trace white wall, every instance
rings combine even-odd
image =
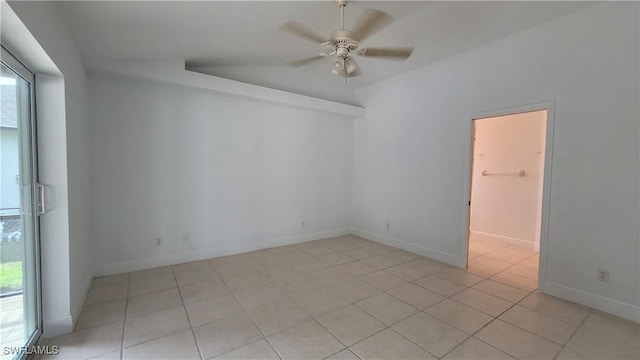
[[[36,74],[39,160],[40,181],[48,186],[51,202],[50,212],[41,217],[43,312],[45,337],[71,331],[81,308],[93,275],[91,260],[91,238],[89,232],[89,159],[87,105],[85,73],[80,55],[55,7],[50,2],[24,2],[18,1],[8,4],[29,32],[19,34],[14,31],[3,35],[3,42],[7,41],[16,55],[36,72],[44,72]],[[34,38],[46,54],[44,58],[31,43]],[[54,63],[58,71],[51,72],[50,61]]]
[[[544,158],[544,133],[546,129],[546,111],[537,111],[475,120],[475,137],[473,152],[473,167],[470,218],[470,229],[473,238],[486,238],[504,242],[512,245],[535,249],[539,239],[540,215],[539,204],[542,196],[541,187]],[[525,170],[525,176],[496,176],[490,174],[505,173],[518,174],[521,170]],[[483,176],[484,170],[489,175]]]
[[[638,3],[600,3],[584,10],[361,90],[358,94],[366,110],[365,118],[355,121],[354,164],[354,224],[358,234],[391,242],[462,265],[462,246],[466,233],[464,216],[467,202],[464,176],[471,114],[552,100],[556,103],[546,266],[540,282],[544,291],[638,320],[640,300],[639,160],[639,46]],[[597,281],[597,268],[610,269],[610,283]]]
[[[97,274],[114,273],[272,246],[279,244],[348,233],[351,222],[351,196],[353,120],[342,116],[297,109],[222,96],[195,89],[138,79],[97,73],[89,76],[91,127],[93,196],[92,201],[94,253]],[[190,243],[184,243],[181,236],[190,233]],[[164,244],[156,248],[154,241],[161,237]]]

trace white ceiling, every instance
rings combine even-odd
[[[197,69],[217,76],[349,104],[358,104],[354,94],[356,89],[487,43],[592,5],[594,2],[439,2],[403,1],[359,1],[350,3],[346,10],[346,27],[351,26],[366,7],[388,12],[396,20],[389,27],[365,41],[364,46],[415,46],[414,54],[406,61],[400,62],[361,58],[357,59],[363,71],[363,76],[349,79],[346,85],[341,78],[331,75],[329,59],[299,68],[288,67],[286,62],[315,55],[324,48],[277,30],[286,21],[295,20],[301,22],[322,35],[328,34],[339,27],[339,9],[332,0],[320,1],[139,1],[73,1],[56,3],[86,62],[103,61],[140,60],[144,61],[182,59],[211,62],[216,66]]]

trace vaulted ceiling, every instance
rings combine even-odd
[[[60,2],[56,4],[79,48],[86,63],[125,60],[148,61],[184,59],[209,62],[213,66],[202,67],[197,70],[212,75],[349,104],[357,104],[354,90],[434,62],[565,15],[593,4],[593,2],[432,2],[410,1],[353,1],[346,7],[346,28],[351,27],[366,8],[374,8],[388,13],[396,19],[390,26],[365,41],[367,46],[415,46],[414,54],[405,62],[358,58],[363,74],[344,83],[342,79],[330,74],[331,64],[327,59],[299,68],[288,67],[286,62],[315,55],[324,48],[278,30],[281,24],[291,20],[299,21],[320,34],[326,35],[340,27],[339,9],[333,0],[319,1],[82,1]]]

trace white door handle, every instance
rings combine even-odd
[[[38,183],[37,186],[38,191],[37,210],[37,215],[41,215],[45,213],[46,213],[45,191],[45,186],[41,184]]]

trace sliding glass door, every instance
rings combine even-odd
[[[34,75],[2,47],[0,70],[0,312],[1,359],[23,358],[41,334],[38,216],[43,208],[37,183],[36,143],[33,98]]]

